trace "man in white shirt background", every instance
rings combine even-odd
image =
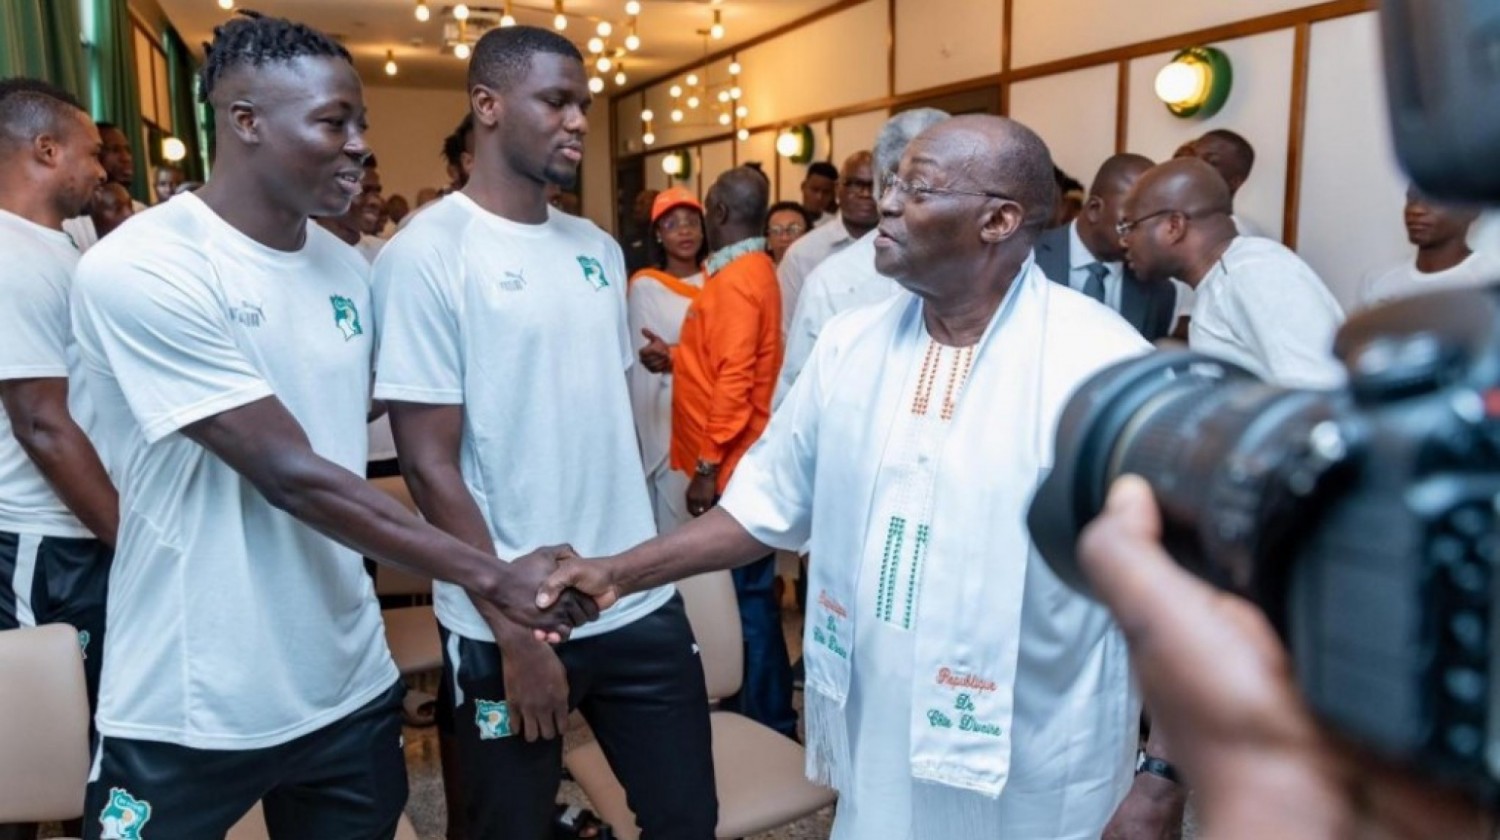
[[[1446,204],[1424,196],[1415,186],[1408,188],[1404,213],[1404,220],[1409,242],[1417,247],[1417,254],[1362,278],[1356,305],[1357,309],[1366,309],[1401,298],[1435,290],[1479,285],[1500,282],[1500,259],[1488,252],[1470,249],[1468,241],[1469,232],[1479,215],[1479,208]]]
[[[78,354],[69,313],[69,296],[79,252],[61,228],[63,221],[79,213],[105,175],[97,159],[99,133],[74,97],[48,84],[27,78],[0,81],[0,255],[0,442],[0,630],[65,622],[79,631],[90,709],[96,705],[104,642],[106,591],[119,514],[118,495],[89,436],[94,413],[78,380]]]
[[[102,121],[97,124],[101,140],[99,160],[105,171],[107,180],[119,185],[129,192],[134,180],[134,159],[128,139],[122,128],[111,123]],[[74,240],[80,251],[85,251],[99,240],[100,236],[91,217],[86,214],[80,214],[64,222],[64,229]],[[147,206],[131,198],[135,213],[144,210]]]
[[[1332,387],[1343,381],[1343,368],[1332,355],[1334,336],[1345,316],[1330,292],[1308,265],[1282,244],[1266,238],[1238,235],[1231,219],[1231,198],[1223,178],[1203,161],[1186,158],[1164,162],[1143,174],[1127,197],[1118,231],[1131,269],[1146,282],[1163,282],[1175,276],[1197,292],[1189,329],[1189,348],[1239,364],[1262,378],[1288,387]]]
[[[837,190],[837,196],[840,209],[831,221],[805,234],[790,246],[777,268],[778,279],[782,295],[782,333],[786,335],[806,278],[821,263],[830,256],[846,248],[873,229],[878,221],[878,212],[876,204],[873,159],[870,151],[859,151],[850,156],[844,163]]]
[[[417,504],[429,521],[500,563],[542,546],[565,541],[590,556],[621,551],[656,534],[625,375],[635,356],[627,323],[625,258],[615,241],[589,221],[549,208],[546,188],[575,184],[592,100],[579,51],[553,30],[519,26],[489,30],[474,47],[467,78],[474,123],[475,163],[464,188],[431,204],[386,246],[375,265],[376,313],[380,326],[376,397],[388,402],[402,470]],[[626,791],[644,837],[691,840],[713,836],[717,815],[705,679],[681,597],[668,584],[624,599],[556,648],[457,586],[435,585],[435,607],[445,645],[441,725],[450,729],[460,768],[459,799],[468,837],[543,840],[550,839],[568,712],[581,710]]]
[[[361,554],[462,584],[527,625],[559,631],[593,610],[544,617],[528,592],[556,563],[542,553],[506,565],[425,523],[363,480],[373,327],[366,261],[308,218],[341,214],[359,191],[366,146],[362,88],[348,52],[327,35],[290,21],[245,13],[219,26],[206,57],[202,91],[215,112],[217,162],[205,187],[148,210],[83,256],[73,291],[73,320],[82,359],[84,389],[98,412],[97,437],[122,499],[97,721],[100,734],[85,804],[89,840],[118,836],[122,819],[146,838],[220,837],[260,799],[272,837],[391,837],[407,794],[399,703],[405,693],[384,641],[381,616]]]
[[[1121,315],[1149,341],[1155,341],[1168,335],[1172,329],[1177,297],[1175,285],[1169,282],[1144,282],[1123,263],[1124,253],[1116,227],[1120,219],[1123,200],[1140,175],[1152,167],[1152,160],[1139,155],[1126,153],[1113,156],[1103,163],[1093,181],[1078,217],[1068,225],[1043,231],[1035,248],[1037,264],[1049,278],[1102,303]]]

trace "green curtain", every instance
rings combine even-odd
[[[26,76],[46,80],[73,93],[87,105],[90,95],[81,34],[81,24],[78,4],[72,0],[0,0],[0,77]]]
[[[142,143],[142,115],[139,97],[132,25],[126,0],[93,0],[97,41],[95,46],[99,101],[94,103],[95,118],[113,123],[121,127],[132,146],[135,170],[132,191],[138,200],[146,200],[150,193],[149,157]],[[41,0],[49,5],[70,6],[69,0]]]
[[[200,144],[200,118],[203,112],[197,101],[195,83],[196,67],[192,56],[186,45],[175,30],[169,28],[164,37],[168,69],[173,124],[175,128],[175,136],[182,140],[187,148],[187,155],[180,164],[186,179],[192,181],[204,181],[206,159]]]

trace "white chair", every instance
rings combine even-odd
[[[0,824],[74,820],[82,815],[90,759],[88,727],[90,718],[82,657],[76,629],[62,623],[0,632],[0,756]]]
[[[719,816],[716,838],[738,838],[775,829],[813,813],[835,802],[835,792],[806,780],[804,773],[804,750],[799,744],[762,725],[734,712],[712,711],[710,716]],[[737,602],[729,572],[715,572],[678,583],[700,651],[711,704],[738,691],[743,678],[743,647]],[[621,840],[638,840],[640,834],[623,789],[610,768],[597,741],[567,752],[564,762],[599,814]]]
[[[261,803],[257,802],[254,806],[225,836],[225,840],[269,840],[270,835],[267,828]],[[420,840],[419,836],[404,813],[400,817],[395,835],[395,840]]]

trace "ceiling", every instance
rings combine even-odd
[[[443,53],[444,23],[454,0],[427,0],[431,15],[425,24],[415,18],[416,0],[236,0],[236,5],[299,20],[337,36],[352,53],[366,84],[440,88],[459,87],[464,83],[466,62]],[[724,49],[834,4],[838,0],[640,0],[642,8],[638,21],[639,51],[623,56],[629,86],[687,64],[704,54],[705,37],[697,31],[710,29],[714,10],[720,10],[726,38],[707,41],[709,53]],[[565,33],[586,52],[586,41],[596,34],[597,21],[608,20],[615,26],[608,45],[618,48],[627,32],[624,0],[564,0],[570,23]],[[234,13],[220,8],[217,0],[157,0],[184,39],[201,53],[200,44],[211,39],[213,27]],[[512,13],[519,23],[551,27],[554,15],[551,0],[512,0]],[[482,17],[499,18],[505,0],[479,0],[471,5],[471,22]],[[393,51],[399,72],[393,78],[383,71],[387,50]],[[618,90],[610,70],[606,91]]]

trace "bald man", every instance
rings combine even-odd
[[[1169,282],[1144,282],[1124,265],[1124,252],[1115,228],[1120,220],[1123,200],[1140,175],[1153,166],[1151,159],[1135,154],[1119,154],[1107,159],[1096,174],[1078,218],[1068,225],[1047,230],[1041,235],[1036,247],[1036,263],[1050,279],[1083,293],[1120,314],[1150,342],[1165,337],[1171,331],[1177,296],[1175,286]]]
[[[1062,585],[1035,553],[1023,524],[1026,503],[1052,460],[1051,435],[1067,396],[1092,373],[1149,347],[1122,319],[1041,274],[1030,254],[1051,215],[1056,193],[1049,150],[1033,132],[1012,120],[971,114],[940,122],[913,140],[881,199],[875,266],[904,289],[888,302],[847,312],[831,320],[757,447],[744,457],[718,508],[666,536],[601,561],[566,561],[544,589],[573,583],[604,601],[661,581],[747,563],[774,548],[797,549],[810,539],[813,558],[804,644],[809,767],[840,791],[833,840],[985,837],[1071,839],[1169,837],[1184,798],[1174,782],[1150,772],[1133,775],[1137,712],[1123,639],[1103,609]]]
[[[1175,277],[1194,289],[1196,296],[1189,329],[1189,344],[1193,349],[1227,359],[1272,382],[1291,387],[1333,387],[1343,380],[1343,369],[1332,356],[1333,336],[1345,318],[1341,308],[1315,272],[1291,251],[1271,239],[1238,235],[1231,217],[1231,197],[1224,179],[1204,161],[1184,158],[1166,162],[1144,173],[1126,198],[1119,232],[1129,266],[1148,283]]]
[[[781,332],[784,338],[791,328],[791,321],[808,275],[828,257],[845,249],[875,228],[879,216],[875,199],[874,163],[872,153],[866,150],[854,153],[846,159],[842,168],[836,194],[839,211],[832,221],[819,225],[790,246],[777,269],[781,295],[782,317]]]

